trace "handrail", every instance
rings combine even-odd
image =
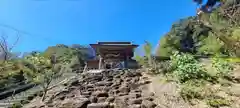
[[[8,97],[14,93],[20,93],[22,91],[26,90],[35,86],[37,84],[33,83],[28,83],[28,84],[21,86],[18,88],[14,88],[4,92],[0,93],[0,99],[4,99]]]
[[[25,84],[25,81],[23,81],[21,82],[15,83],[9,86],[1,87],[0,89],[0,93],[4,91],[5,90],[15,87],[18,87],[19,85],[22,86],[20,85]]]

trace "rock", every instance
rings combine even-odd
[[[88,84],[86,87],[87,89],[90,88],[94,88],[94,84]]]
[[[240,96],[240,84],[235,84],[230,88],[229,92],[232,94],[236,96]]]
[[[144,108],[155,108],[157,106],[154,102],[146,100],[143,100],[142,103],[141,107]]]
[[[78,80],[74,80],[69,84],[72,86],[76,86],[80,83],[79,82]]]
[[[103,91],[97,91],[92,94],[93,96],[102,97],[108,97],[109,96],[107,92]]]
[[[132,78],[126,78],[125,81],[128,82],[132,80]]]
[[[94,88],[88,88],[87,91],[92,92],[94,91]]]
[[[142,91],[140,89],[136,89],[134,90],[133,91],[133,92],[137,92],[141,93]]]
[[[100,81],[102,82],[98,82],[97,81],[96,86],[110,86],[114,83],[107,81]]]
[[[113,77],[106,79],[106,81],[113,81]]]
[[[64,100],[66,96],[64,95],[62,95],[58,97],[55,99]]]
[[[121,92],[118,90],[112,90],[112,92],[111,90],[112,94],[116,95],[117,94]]]
[[[110,103],[114,102],[114,99],[116,98],[112,97],[108,97],[106,100],[106,102],[112,102]]]
[[[129,96],[131,98],[137,98],[141,97],[141,93],[130,93]]]
[[[228,96],[224,91],[220,91],[216,93],[216,96],[224,98],[227,98]]]
[[[88,104],[87,108],[109,108],[110,107],[109,103],[103,102],[105,103],[96,103]]]
[[[85,91],[87,92],[82,92],[81,95],[91,95],[91,92]]]
[[[128,98],[124,97],[118,97],[117,99],[116,97],[114,103],[116,103],[114,108],[128,108],[128,103],[127,105]]]
[[[109,106],[109,108],[115,108],[115,104],[114,103],[110,103]]]
[[[147,96],[154,96],[156,94],[152,92],[151,92],[147,94],[149,95]]]
[[[96,91],[101,91],[106,87],[104,86],[97,86],[93,89]]]
[[[66,107],[71,108],[86,108],[87,106],[90,102],[87,98],[81,98],[79,99],[69,99],[65,100],[62,102],[60,103],[62,103],[61,107],[65,107],[64,108]]]
[[[148,80],[144,80],[139,83],[142,84],[142,85],[151,83],[152,82]]]
[[[92,102],[90,103],[97,103],[98,99],[96,98],[98,97],[92,96],[88,99]]]
[[[83,98],[79,100],[76,106],[78,107],[76,108],[86,108],[87,104],[91,103],[90,102],[90,100],[86,98]]]
[[[128,95],[128,93],[119,93],[118,96],[123,96]]]
[[[111,88],[118,89],[121,84],[119,83],[113,83],[115,84],[111,85]]]
[[[99,97],[97,100],[98,103],[105,102],[107,98],[108,97]]]
[[[122,93],[129,93],[130,92],[130,88],[128,87],[123,87],[125,86],[121,87],[120,86],[119,91]]]
[[[119,74],[115,76],[113,77],[115,78],[120,78],[122,76]]]
[[[108,92],[112,89],[109,87],[104,87],[103,90],[107,92]]]
[[[142,77],[143,80],[148,80],[150,78],[146,77]]]
[[[139,81],[139,77],[136,77],[132,79],[132,82],[135,83]]]
[[[154,101],[154,98],[152,97],[144,97],[144,100],[153,101]]]
[[[135,77],[135,74],[132,72],[126,72],[124,75],[124,76],[129,77]]]
[[[141,105],[137,104],[133,105],[130,105],[129,108],[141,108]]]
[[[135,104],[141,104],[142,103],[142,99],[138,98],[139,99],[130,99],[129,102],[130,105]]]

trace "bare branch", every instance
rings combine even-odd
[[[17,36],[17,38],[15,42],[13,44],[9,49],[10,52],[14,47],[15,47],[18,42],[20,37],[20,33],[18,31]]]

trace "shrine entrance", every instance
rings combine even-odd
[[[131,61],[132,61],[132,57],[134,56],[134,49],[139,46],[137,45],[135,45],[130,42],[99,42],[96,44],[90,44],[90,46],[95,50],[98,60],[97,58],[98,64],[98,69],[109,69],[122,67],[124,68],[128,68],[128,62]]]

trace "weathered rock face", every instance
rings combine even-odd
[[[149,97],[142,97],[142,92],[140,88],[140,86],[144,85],[146,81],[141,81],[143,80],[141,72],[139,72],[135,70],[109,70],[111,71],[107,71],[100,73],[85,73],[80,80],[73,81],[68,84],[68,90],[63,92],[59,93],[52,100],[49,104],[53,105],[59,108],[115,108],[155,108],[157,104],[155,104],[152,99],[150,102]]]

